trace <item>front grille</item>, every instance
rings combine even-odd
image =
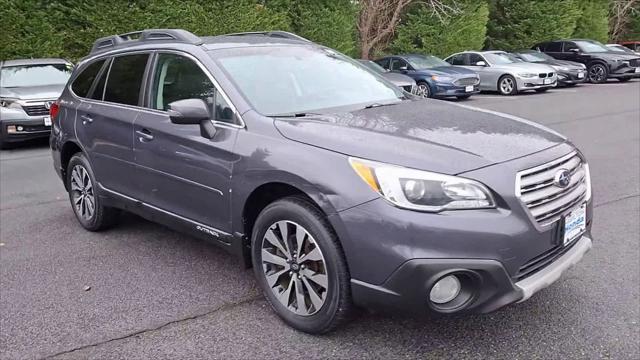
[[[629,62],[630,66],[635,67],[640,67],[640,59],[631,59]]]
[[[539,76],[541,78],[545,78],[547,77],[547,73],[540,73]]]
[[[454,84],[459,86],[463,86],[476,85],[479,83],[479,79],[476,77],[464,77],[466,78],[461,78],[454,81]]]
[[[566,246],[558,245],[535,257],[526,262],[525,264],[520,267],[515,277],[515,280],[518,281],[522,280],[534,274],[553,262],[563,255],[570,249],[579,241],[574,241]]]
[[[519,172],[516,181],[516,191],[519,198],[527,208],[538,224],[544,226],[554,223],[568,211],[586,199],[589,189],[590,183],[586,162],[575,152],[543,165]],[[561,187],[556,184],[556,176],[560,171],[566,169],[571,173],[569,184],[565,187]]]
[[[553,77],[554,75],[554,73],[552,72],[550,73],[548,73],[548,77]]]
[[[40,116],[49,115],[49,111],[43,104],[39,105],[24,105],[22,106],[25,112],[30,116]]]

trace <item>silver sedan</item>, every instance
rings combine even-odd
[[[554,69],[547,65],[528,63],[519,60],[510,54],[503,51],[484,51],[480,52],[468,51],[451,55],[445,60],[453,65],[462,66],[475,71],[480,75],[480,90],[485,91],[497,91],[503,95],[514,95],[521,91],[530,90],[534,90],[538,92],[543,92],[557,85],[557,75]]]

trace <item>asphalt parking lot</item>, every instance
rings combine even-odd
[[[553,286],[542,291],[525,303],[512,305],[492,314],[420,318],[360,312],[350,324],[326,336],[312,336],[294,331],[281,322],[258,293],[251,271],[240,268],[239,262],[220,249],[133,216],[126,216],[117,228],[101,233],[86,233],[75,220],[62,185],[55,174],[46,142],[31,144],[0,153],[0,358],[274,358],[466,358],[545,359],[587,358],[640,359],[640,80],[623,84],[615,82],[508,97],[482,94],[462,103],[521,116],[550,127],[568,136],[586,155],[591,167],[595,201],[592,251]]]

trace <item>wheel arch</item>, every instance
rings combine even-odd
[[[69,140],[63,144],[60,150],[60,169],[63,179],[66,179],[66,174],[68,165],[71,159],[75,154],[83,152],[82,148],[76,142]],[[68,191],[68,185],[66,180],[63,182],[66,190]]]

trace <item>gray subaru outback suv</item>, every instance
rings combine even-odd
[[[589,168],[583,155],[562,135],[525,120],[457,104],[413,98],[361,64],[335,51],[283,32],[240,34],[201,38],[182,30],[149,30],[99,39],[88,56],[77,67],[58,102],[52,107],[53,127],[51,142],[54,164],[68,192],[73,211],[81,225],[92,232],[113,225],[122,209],[209,241],[228,250],[254,269],[257,281],[275,312],[293,327],[311,333],[327,332],[347,319],[353,306],[442,313],[489,312],[512,303],[521,302],[558,279],[563,271],[578,262],[591,247],[592,204]]]

